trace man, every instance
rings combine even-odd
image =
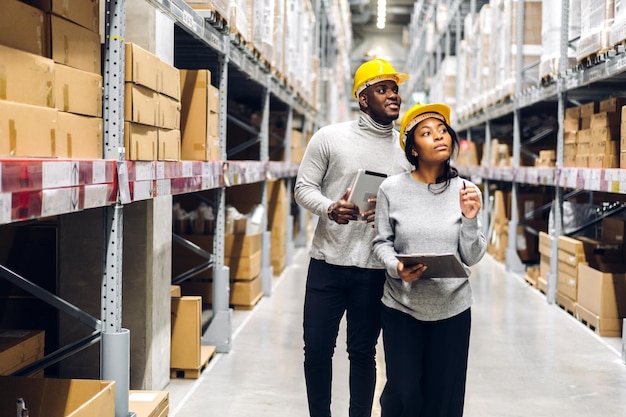
[[[299,168],[294,193],[297,203],[319,217],[310,252],[311,259],[308,271],[304,307],[304,366],[310,417],[330,417],[332,360],[341,319],[346,312],[347,328],[347,350],[350,363],[350,417],[370,417],[376,380],[376,344],[380,333],[381,299],[385,275],[383,267],[372,254],[371,243],[375,234],[373,227],[375,209],[361,213],[355,204],[348,202],[350,185],[358,169],[363,169],[393,175],[412,169],[399,145],[398,134],[393,128],[393,123],[399,116],[401,101],[397,85],[409,79],[407,74],[399,73],[384,59],[374,59],[361,65],[355,73],[352,95],[359,101],[359,119],[323,127],[313,135]],[[365,217],[366,221],[356,221],[359,214]]]

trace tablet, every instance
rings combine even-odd
[[[428,267],[421,276],[424,278],[467,278],[469,275],[463,265],[455,255],[450,253],[445,253],[443,254],[420,254],[396,255],[397,259],[403,262],[405,266],[410,266],[419,263],[423,263]]]
[[[377,198],[378,189],[383,180],[387,177],[387,174],[361,169],[359,169],[356,174],[351,186],[351,192],[347,201],[352,202],[358,206],[360,211],[363,212],[373,209],[375,207],[375,203],[368,202],[369,198]]]

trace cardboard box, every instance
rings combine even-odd
[[[603,272],[626,272],[626,265],[624,262],[624,252],[623,245],[589,238],[582,236],[577,238],[582,241],[585,253],[585,257],[588,264],[593,268]]]
[[[594,314],[602,318],[609,318],[620,319],[626,317],[626,274],[622,273],[612,273],[602,272],[588,265],[580,263],[578,267],[578,283],[577,302]]]
[[[124,120],[151,126],[158,126],[159,120],[159,106],[158,93],[140,85],[131,83],[125,83],[125,103]]]
[[[50,12],[82,26],[93,32],[99,32],[99,0],[21,0],[45,12]]]
[[[598,102],[590,102],[580,106],[580,115],[581,119],[588,118],[590,118],[593,114],[597,112],[599,106]]]
[[[618,126],[621,122],[621,112],[599,112],[591,115],[591,120],[590,124],[591,128],[602,127],[614,126]]]
[[[224,235],[224,249],[225,257],[243,257],[250,256],[261,250],[262,240],[262,233],[250,235],[238,234],[228,234]],[[213,251],[214,235],[193,235],[185,234],[180,236],[196,244],[209,253]]]
[[[0,403],[11,404],[11,414],[2,414],[15,416],[15,402],[17,398],[24,398],[28,409],[31,416],[59,417],[115,417],[115,381],[77,379],[60,379],[44,378],[10,377],[2,376],[0,380]]]
[[[171,285],[171,297],[181,297],[181,289],[180,285]]]
[[[180,73],[179,69],[159,59],[159,83],[157,91],[174,99],[178,102],[180,102],[181,96],[180,77]]]
[[[157,126],[162,128],[179,130],[180,126],[180,118],[181,106],[178,101],[167,96],[166,95],[158,94],[158,117]]]
[[[614,243],[623,245],[626,241],[625,239],[626,233],[626,219],[617,218],[611,217],[607,217],[602,220],[602,231],[601,238],[603,242]]]
[[[61,158],[90,159],[101,159],[103,156],[103,118],[85,116],[63,112],[58,112],[58,123],[56,139],[54,145],[54,153],[56,157]]]
[[[0,156],[39,157],[53,157],[53,144],[55,140],[57,127],[58,111],[54,109],[23,104],[0,100]]]
[[[571,119],[579,119],[580,117],[581,110],[579,106],[576,106],[572,107],[566,108],[565,113],[565,117]]]
[[[126,160],[140,160],[147,161],[156,160],[157,156],[158,132],[158,128],[140,124],[125,122],[124,127],[124,144],[126,152]]]
[[[261,273],[262,253],[261,249],[249,256],[241,257],[225,257],[224,262],[225,265],[229,266],[230,270],[230,279],[247,280],[251,280],[257,277]]]
[[[564,132],[575,132],[579,130],[580,128],[580,119],[578,118],[569,118],[565,117],[563,125],[564,125]]]
[[[230,286],[230,304],[246,306],[254,305],[262,296],[262,280],[260,276],[257,276],[251,280],[244,280],[246,281],[239,280],[231,281]]]
[[[6,100],[39,106],[54,107],[54,100],[53,87],[55,79],[54,62],[48,58],[0,45],[0,96],[0,100]]]
[[[4,0],[0,2],[0,44],[23,51],[42,56],[48,56],[49,50],[47,46],[45,13],[18,0]]]
[[[129,411],[135,412],[137,417],[154,417],[167,416],[169,411],[169,391],[129,390]]]
[[[171,299],[171,345],[170,368],[177,369],[198,369],[201,365],[201,338],[202,316],[202,299],[198,296],[184,296]]]
[[[125,81],[143,86],[153,91],[158,91],[160,83],[161,61],[157,56],[153,54],[133,43],[125,43]]]
[[[36,361],[44,356],[44,341],[45,332],[41,330],[0,330],[0,375],[9,375]]]
[[[218,134],[218,123],[217,111],[211,111],[212,107],[217,110],[215,96],[217,91],[211,84],[211,73],[207,70],[180,70],[181,98],[181,114],[182,160],[204,160],[211,161],[220,159],[220,153]]]
[[[599,112],[621,112],[622,108],[626,103],[626,98],[622,97],[613,97],[608,99],[600,101],[598,109]]]
[[[64,65],[56,64],[55,69],[54,94],[55,99],[54,102],[57,109],[61,111],[97,117],[102,117],[102,84],[103,80],[101,75],[81,70]]]
[[[539,235],[539,252],[544,255],[549,256],[547,257],[551,256],[551,246],[553,238],[547,233],[540,230]]]
[[[101,74],[101,46],[99,33],[93,32],[63,18],[51,15],[51,57],[56,62],[86,71],[98,74]]]
[[[157,160],[164,161],[179,161],[181,154],[181,144],[180,131],[176,129],[164,129],[158,128],[158,145]]]

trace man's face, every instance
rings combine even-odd
[[[398,93],[398,86],[395,81],[390,80],[386,80],[377,83],[365,89],[359,96],[359,100],[362,110],[380,124],[387,124],[391,123],[399,117],[401,102],[401,98]]]

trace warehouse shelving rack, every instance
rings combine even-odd
[[[67,214],[94,208],[104,208],[105,253],[103,258],[100,318],[93,317],[59,297],[0,265],[0,276],[93,329],[90,336],[57,350],[17,373],[25,376],[57,362],[97,342],[101,342],[101,377],[116,380],[116,417],[128,416],[129,354],[129,330],[122,328],[122,266],[124,205],[161,196],[193,193],[214,189],[216,197],[216,228],[212,263],[215,273],[214,285],[213,318],[202,339],[204,344],[213,344],[222,352],[229,352],[231,345],[230,311],[228,302],[229,270],[224,265],[225,191],[227,187],[265,181],[271,178],[283,178],[288,181],[287,192],[290,201],[291,183],[297,172],[298,164],[290,162],[290,133],[296,119],[302,132],[311,131],[324,122],[326,115],[322,114],[248,49],[242,46],[212,11],[200,12],[193,10],[182,0],[145,0],[173,21],[178,38],[174,46],[180,60],[200,68],[212,68],[217,76],[219,92],[219,135],[222,161],[211,162],[191,161],[166,162],[158,161],[142,162],[125,160],[123,139],[125,10],[125,0],[103,0],[105,4],[105,33],[103,82],[104,160],[54,160],[0,159],[0,225]],[[260,130],[254,140],[238,149],[228,149],[226,126],[228,119],[236,123],[246,124],[227,111],[228,96],[239,85],[261,102],[262,120]],[[270,160],[268,123],[271,106],[277,106],[287,112],[286,136],[283,140],[284,155],[282,160]],[[326,1],[314,0],[317,16],[316,37],[324,36],[319,44],[332,45],[332,26],[327,15],[329,6]],[[271,268],[269,264],[269,232],[263,234],[263,295],[271,295]],[[258,160],[236,160],[237,151],[259,144],[260,154]],[[288,265],[294,241],[288,233]],[[331,54],[332,48],[323,48],[315,54]],[[193,51],[185,56],[185,47],[194,42]],[[266,206],[266,190],[263,186],[262,204]]]
[[[487,153],[491,142],[493,123],[503,121],[513,127],[513,161],[511,167],[476,166],[459,168],[461,174],[485,183],[498,182],[512,185],[511,217],[509,225],[509,236],[515,236],[520,217],[517,211],[517,190],[519,185],[544,186],[553,187],[555,196],[552,206],[553,223],[552,236],[563,236],[563,204],[571,195],[583,192],[626,194],[626,170],[621,169],[563,168],[563,124],[565,109],[570,102],[576,105],[589,101],[590,96],[596,100],[611,97],[626,78],[626,54],[623,47],[617,47],[598,55],[592,65],[579,65],[574,68],[567,68],[569,46],[571,42],[568,31],[570,0],[561,0],[561,43],[558,75],[549,80],[544,80],[526,89],[521,90],[521,78],[524,72],[521,57],[524,24],[523,1],[517,1],[517,57],[515,66],[516,90],[512,98],[479,110],[468,116],[456,120],[454,127],[460,132],[464,132],[471,141],[474,136],[484,139]],[[467,11],[476,17],[477,7],[489,3],[473,0],[454,3],[448,13],[456,19],[449,19],[446,25],[435,34],[436,52],[428,54],[424,49],[425,42],[414,42],[407,61],[415,63],[408,68],[412,78],[411,91],[429,90],[428,77],[432,76],[445,56],[456,54],[454,48],[450,48],[451,31],[456,30],[456,46],[459,46],[460,20]],[[557,128],[556,167],[549,168],[520,166],[520,155],[527,140],[521,137],[522,112],[529,112],[550,107],[558,122]],[[557,239],[552,239],[551,258],[546,297],[549,303],[555,303],[557,275]],[[505,263],[506,269],[521,273],[523,266],[517,254],[516,239],[509,239]],[[450,1],[436,1],[420,0],[422,16],[431,16],[438,3],[451,5]],[[484,199],[489,202],[489,187],[485,186]],[[531,142],[541,138],[530,138]],[[457,75],[462,73],[458,67]]]

